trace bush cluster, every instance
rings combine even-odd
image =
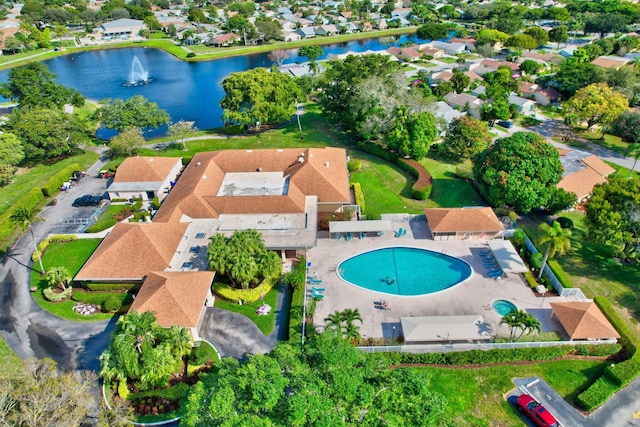
[[[588,411],[594,409],[603,403],[617,391],[619,387],[609,381],[606,376],[601,376],[586,390],[578,395],[576,398],[576,402],[579,406]]]
[[[65,291],[60,292],[56,292],[51,288],[45,288],[43,291],[44,298],[48,301],[53,302],[57,302],[62,301],[70,297],[73,292],[73,288],[69,287],[64,290]]]
[[[117,224],[118,220],[114,218],[110,218],[112,219],[101,221],[86,228],[85,231],[87,233],[97,233],[106,229],[114,226]]]
[[[355,203],[360,206],[361,211],[364,212],[365,210],[365,201],[364,194],[361,187],[361,184],[357,182],[352,183],[355,201]]]
[[[260,295],[267,295],[276,284],[277,280],[270,280],[265,278],[259,285],[252,289],[240,289],[232,287],[227,284],[219,282],[214,282],[213,291],[228,301],[243,301],[243,303],[249,303],[254,302],[260,299]]]
[[[301,338],[303,318],[302,318],[304,302],[305,286],[295,287],[292,293],[291,299],[289,320],[288,339],[291,340]],[[298,268],[302,271],[303,277],[303,281],[306,280],[306,266],[307,262],[305,257],[301,255],[299,262],[294,268],[294,270]]]
[[[552,259],[547,261],[549,267],[560,282],[564,288],[574,288],[569,277],[560,265],[556,259]]]
[[[402,168],[408,171],[413,175],[417,177],[417,180],[412,187],[412,198],[419,200],[425,200],[429,198],[431,193],[433,180],[431,175],[429,173],[421,164],[414,160],[400,159],[398,163],[406,165],[407,166]]]
[[[134,393],[129,393],[129,399],[131,400],[149,397],[157,397],[172,400],[178,400],[187,395],[189,391],[189,385],[184,382],[180,382],[173,386],[167,388],[161,389],[155,389]]]
[[[54,243],[67,242],[74,241],[78,239],[76,235],[64,235],[51,235],[46,238],[38,244],[37,248],[40,255],[42,256],[50,243]],[[32,254],[31,258],[33,262],[37,262],[38,258],[35,250]]]
[[[47,180],[43,186],[41,187],[41,191],[44,197],[50,197],[56,194],[59,190],[63,183],[69,181],[70,178],[73,172],[80,169],[80,164],[75,163],[68,166],[57,173]]]
[[[219,356],[216,351],[209,343],[204,341],[200,341],[195,344],[189,357],[189,364],[197,366],[201,366],[205,364],[209,361],[217,362],[219,360]]]
[[[347,165],[349,173],[350,172],[355,172],[359,171],[362,167],[362,161],[358,159],[353,159],[349,161]]]
[[[115,295],[111,295],[105,299],[101,306],[102,311],[107,312],[114,312],[119,310],[122,306],[123,301]]]
[[[538,285],[538,283],[535,278],[531,273],[531,272],[528,271],[523,274],[523,275],[528,285],[533,289],[537,287]]]

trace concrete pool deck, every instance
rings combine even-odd
[[[492,308],[494,300],[503,299],[512,302],[520,309],[524,309],[541,321],[543,331],[562,331],[560,324],[552,318],[549,302],[570,301],[562,297],[538,298],[528,286],[520,274],[511,274],[497,281],[489,277],[480,253],[488,248],[486,240],[464,241],[435,241],[428,238],[423,216],[408,217],[397,215],[392,223],[395,229],[402,227],[409,230],[404,237],[397,238],[392,235],[372,236],[362,239],[355,236],[351,241],[330,239],[327,232],[324,238],[320,234],[316,246],[308,251],[308,260],[311,264],[308,272],[310,276],[316,275],[323,283],[314,286],[325,288],[324,298],[317,303],[313,324],[321,331],[325,326],[324,318],[336,311],[358,308],[363,320],[359,330],[363,338],[396,338],[402,335],[400,317],[419,316],[481,315],[494,331],[498,331],[502,335],[509,335],[508,327],[498,325],[501,318]],[[336,267],[344,260],[360,253],[381,248],[394,246],[415,247],[444,253],[465,260],[473,269],[471,277],[464,282],[441,292],[422,296],[398,296],[371,291],[352,285],[342,280],[336,273]],[[390,309],[384,310],[380,303],[384,299]],[[308,283],[307,289],[309,301],[312,286]]]

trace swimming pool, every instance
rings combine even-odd
[[[514,304],[507,300],[501,300],[503,299],[494,301],[492,305],[494,310],[499,314],[499,315],[504,316],[513,310],[517,310],[517,308]]]
[[[447,289],[469,278],[472,271],[470,266],[465,262],[457,258],[444,254],[423,249],[403,247],[393,247],[380,249],[362,253],[343,261],[338,267],[337,272],[340,277],[351,284],[365,289],[394,295],[409,296],[426,295]]]

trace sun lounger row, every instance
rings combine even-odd
[[[403,236],[406,235],[407,231],[407,230],[401,227],[400,227],[396,233],[397,234],[394,236],[398,238]]]

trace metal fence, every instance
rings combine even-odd
[[[579,288],[565,288],[561,283],[547,264],[544,269],[543,272],[547,277],[550,281],[552,285],[559,295],[563,297],[573,297],[581,301],[586,301],[588,300]],[[539,252],[535,246],[525,233],[525,244],[527,248],[532,254]]]
[[[555,341],[533,342],[492,343],[452,343],[430,344],[419,345],[417,344],[401,345],[383,346],[369,346],[357,347],[362,351],[367,353],[386,352],[419,353],[437,353],[456,352],[474,350],[508,349],[553,347],[557,346],[586,344],[591,345],[614,344],[618,342],[615,338],[610,338],[612,339],[587,341]]]

